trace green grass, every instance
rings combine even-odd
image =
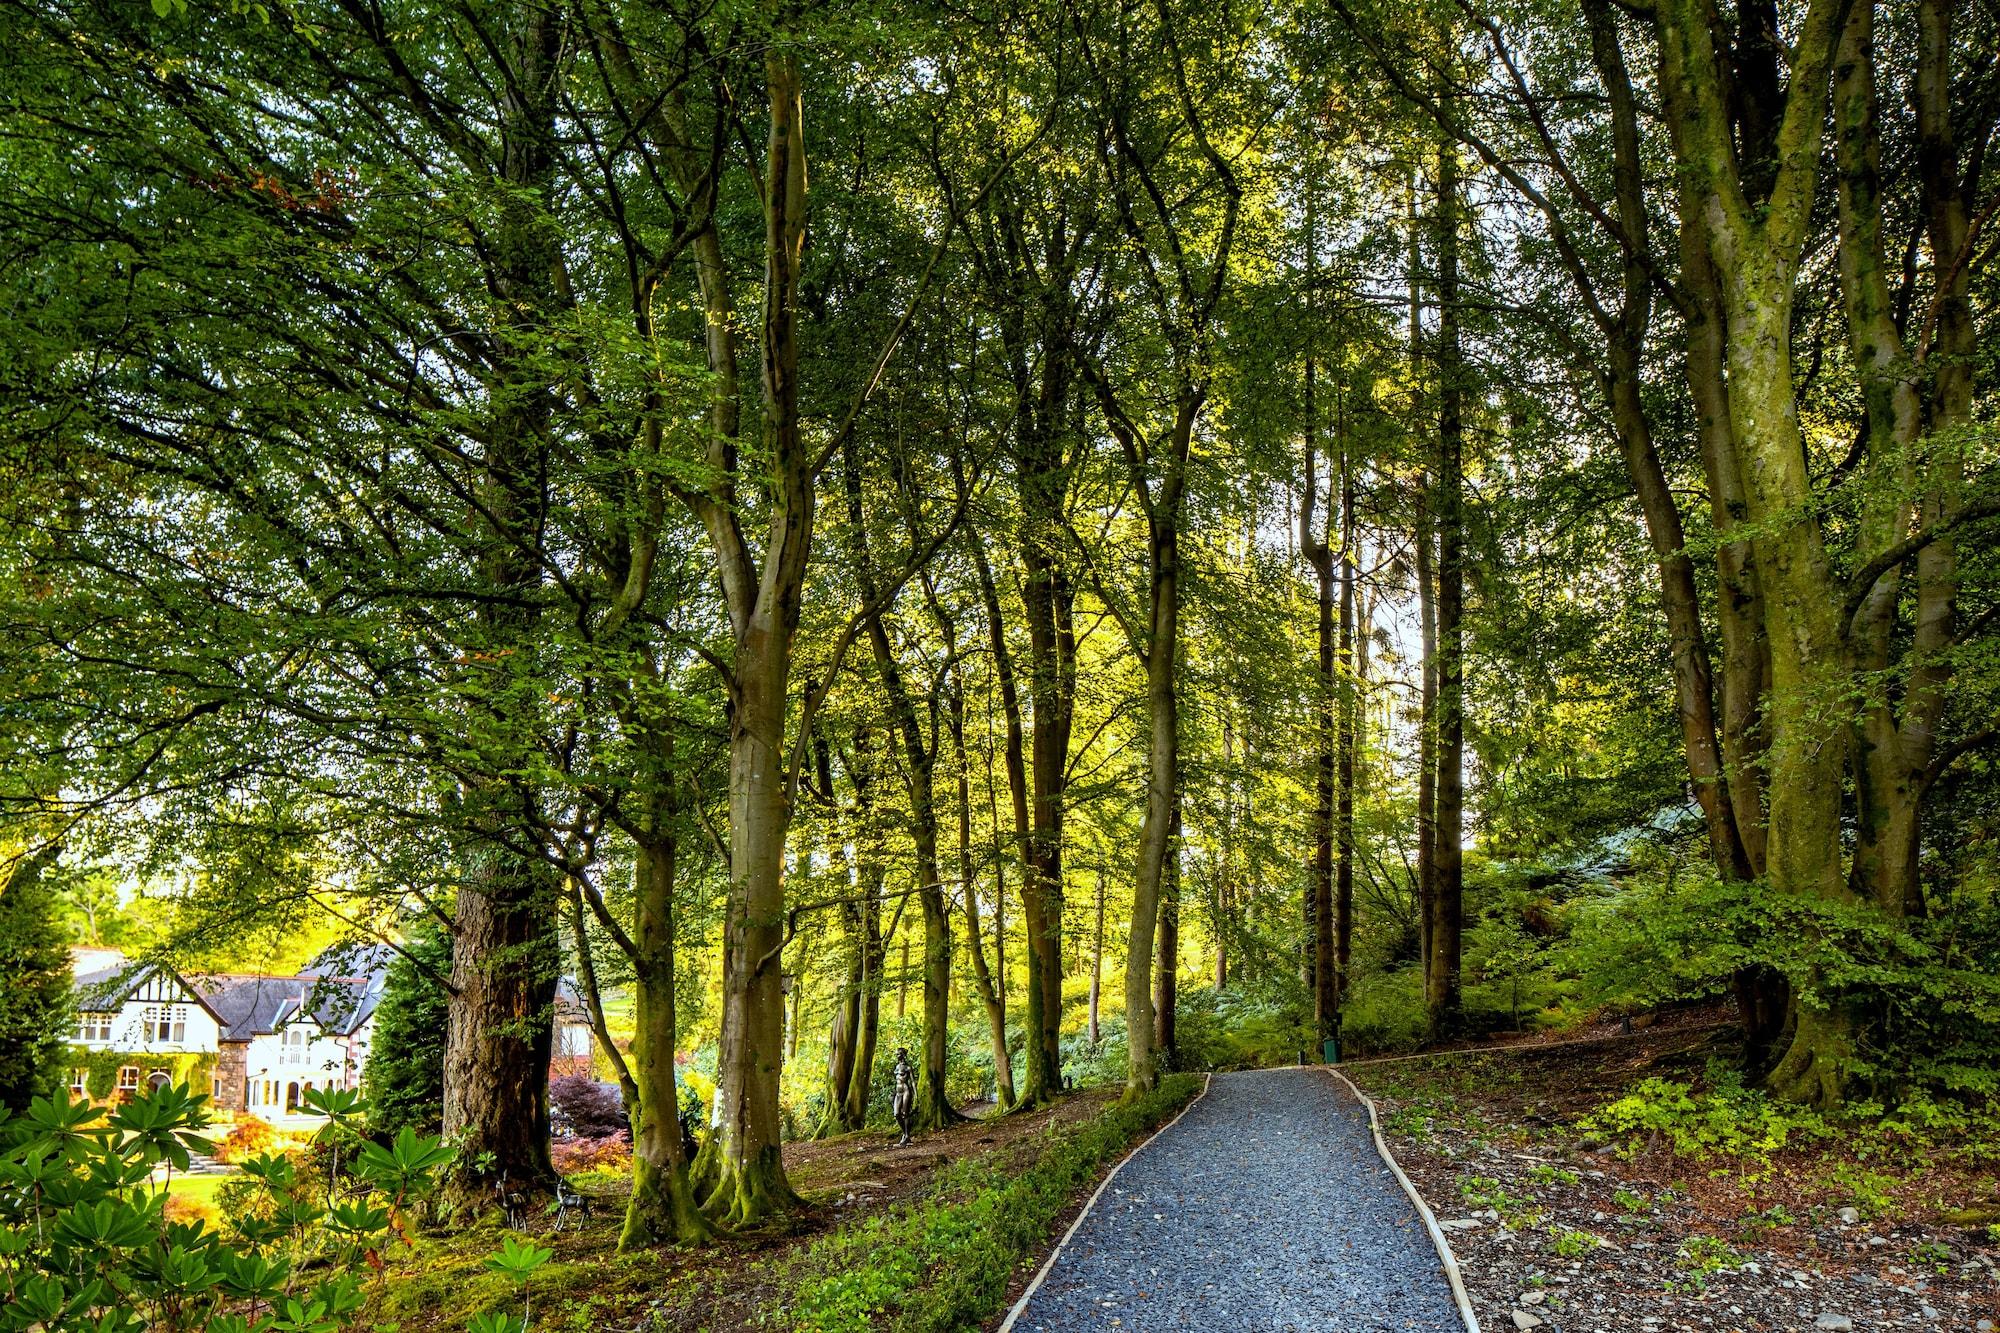
[[[1015,1171],[995,1173],[990,1163],[970,1158],[945,1171],[929,1199],[842,1230],[814,1244],[798,1263],[807,1276],[774,1324],[798,1333],[940,1333],[979,1325],[1001,1308],[1014,1269],[1048,1243],[1067,1204],[1135,1139],[1179,1110],[1200,1088],[1199,1078],[1180,1074],[1163,1079],[1157,1091],[1133,1103],[1115,1103],[1090,1121],[1044,1132],[1031,1161]]]
[[[236,1174],[232,1172],[225,1175],[186,1175],[176,1174],[169,1183],[168,1190],[170,1197],[181,1199],[208,1207],[214,1207],[216,1191]]]

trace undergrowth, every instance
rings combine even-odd
[[[1893,1110],[1873,1101],[1853,1103],[1836,1116],[1779,1100],[1745,1083],[1739,1072],[1712,1064],[1701,1086],[1670,1078],[1648,1077],[1575,1125],[1581,1133],[1622,1142],[1628,1155],[1655,1141],[1690,1159],[1730,1158],[1741,1164],[1763,1163],[1784,1150],[1833,1141],[1858,1160],[1909,1163],[1944,1155],[1975,1164],[1993,1160],[2000,1152],[2000,1105],[1977,1106],[1933,1099],[1921,1090],[1911,1090]],[[1841,1168],[1838,1184],[1853,1196],[1848,1201],[1865,1211],[1882,1207],[1886,1177],[1854,1166]]]
[[[832,1234],[811,1245],[795,1262],[803,1276],[792,1298],[766,1325],[799,1333],[937,1333],[976,1325],[999,1309],[1017,1264],[1044,1246],[1074,1194],[1142,1133],[1165,1120],[1193,1096],[1202,1082],[1192,1074],[1165,1077],[1157,1091],[1130,1104],[1117,1104],[1082,1125],[1049,1128],[1029,1144],[1018,1171],[996,1171],[991,1160],[968,1159],[942,1171],[929,1197]]]

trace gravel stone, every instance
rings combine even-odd
[[[1464,1328],[1435,1250],[1416,1211],[1375,1150],[1365,1110],[1343,1086],[1320,1070],[1289,1069],[1217,1075],[1203,1098],[1126,1165],[1093,1206],[1014,1325],[1020,1333],[1075,1333],[1079,1330],[1237,1330],[1359,1333],[1364,1329],[1456,1333]]]

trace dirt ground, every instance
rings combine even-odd
[[[1732,1057],[1733,1028],[1712,1012],[1678,1015],[1640,1032],[1587,1042],[1350,1065],[1346,1072],[1378,1101],[1390,1145],[1447,1230],[1484,1329],[1500,1331],[1546,1328],[1551,1333],[1635,1333],[1934,1329],[1982,1333],[2000,1326],[2000,1231],[1949,1222],[1946,1214],[2000,1199],[1993,1145],[1951,1145],[1912,1163],[1862,1156],[1841,1141],[1779,1151],[1767,1160],[1682,1157],[1661,1141],[1610,1143],[1578,1131],[1574,1123],[1649,1075],[1699,1083],[1712,1060]]]

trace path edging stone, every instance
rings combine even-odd
[[[996,1333],[1011,1333],[1016,1323],[1064,1250],[1105,1191],[1123,1167],[1183,1117],[1206,1096],[1213,1082],[1213,1072],[1205,1076],[1203,1088],[1170,1120],[1149,1135],[1122,1158],[1097,1186],[999,1327]],[[1471,1333],[1480,1333],[1475,1323]]]
[[[1390,1151],[1381,1131],[1378,1111],[1375,1102],[1335,1066],[1316,1066],[1329,1072],[1348,1088],[1366,1109],[1374,1142],[1379,1155],[1389,1168],[1416,1209],[1437,1252],[1458,1309],[1468,1333],[1483,1333],[1466,1290],[1457,1260],[1431,1209]]]

